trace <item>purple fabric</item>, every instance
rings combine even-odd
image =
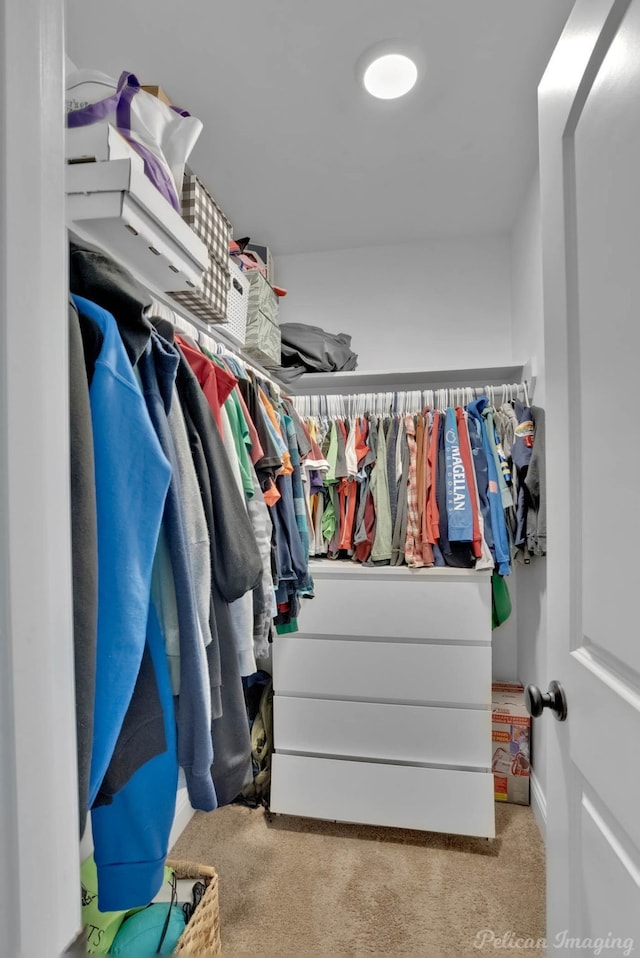
[[[106,118],[115,111],[116,121],[116,128],[143,160],[145,175],[176,211],[180,213],[180,203],[172,177],[159,159],[145,146],[134,139],[131,134],[131,103],[135,94],[141,89],[138,79],[134,74],[124,71],[120,76],[116,93],[105,99],[78,110],[67,113],[67,126],[72,129],[88,125]],[[184,115],[190,115],[181,111],[177,111]]]
[[[324,486],[323,475],[319,470],[309,470],[309,490],[311,495],[321,492]]]
[[[143,160],[145,175],[179,214],[180,212],[180,203],[177,196],[173,180],[157,157],[142,144],[136,141],[124,130],[119,130]]]
[[[66,122],[68,128],[77,128],[83,126],[89,125],[99,120],[104,119],[116,110],[120,94],[117,92],[111,96],[83,108],[68,112]]]
[[[141,88],[135,75],[123,71],[119,79],[116,92],[112,96],[83,108],[67,113],[67,127],[74,128],[89,125],[99,120],[105,119],[110,114],[115,112],[118,126],[120,122],[119,106],[123,95],[129,100],[127,111],[122,114],[125,121],[125,129],[130,131],[130,102],[135,92]]]

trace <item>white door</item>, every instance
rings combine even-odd
[[[550,714],[536,720],[552,725],[548,774],[548,946],[572,949],[584,954],[628,954],[631,937],[640,951],[640,562],[640,431],[638,427],[640,340],[640,0],[578,0],[539,89],[541,194],[547,396],[548,525],[548,679],[562,682],[568,703],[568,721],[555,723]]]

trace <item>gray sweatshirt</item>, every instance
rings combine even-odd
[[[545,414],[543,409],[532,405],[531,412],[535,430],[532,454],[524,484],[530,498],[527,519],[526,537],[528,550],[532,555],[541,556],[546,555],[547,549],[545,466]]]

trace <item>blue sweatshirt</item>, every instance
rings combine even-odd
[[[154,430],[115,322],[111,314],[82,297],[74,296],[73,300],[81,317],[85,316],[99,327],[103,338],[90,389],[90,402],[93,433],[96,492],[98,557],[98,600],[94,732],[89,789],[89,807],[93,804],[109,764],[134,689],[144,650],[150,599],[151,572],[171,471]]]
[[[473,541],[473,515],[466,475],[459,447],[459,439],[454,408],[449,407],[446,411],[445,418],[446,498],[449,541],[469,542]]]
[[[166,750],[141,766],[121,790],[114,795],[111,804],[92,809],[92,829],[98,878],[98,906],[101,911],[119,911],[147,905],[157,893],[162,883],[170,833],[174,817],[178,777],[175,718],[171,685],[163,638],[155,609],[150,605],[147,629],[147,647],[150,652],[163,713]]]
[[[495,553],[499,575],[510,575],[510,552],[508,535],[500,491],[497,469],[487,434],[485,421],[483,414],[487,401],[485,396],[467,405],[468,413],[474,423],[478,433],[482,439],[482,446],[486,459],[488,471],[488,498],[493,536]]]

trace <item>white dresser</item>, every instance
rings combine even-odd
[[[274,745],[270,804],[272,812],[334,820],[488,837],[495,836],[493,777],[491,771],[491,573],[449,569],[365,568],[349,562],[311,562],[316,598],[303,601],[298,633],[276,637],[273,646],[274,710]]]

